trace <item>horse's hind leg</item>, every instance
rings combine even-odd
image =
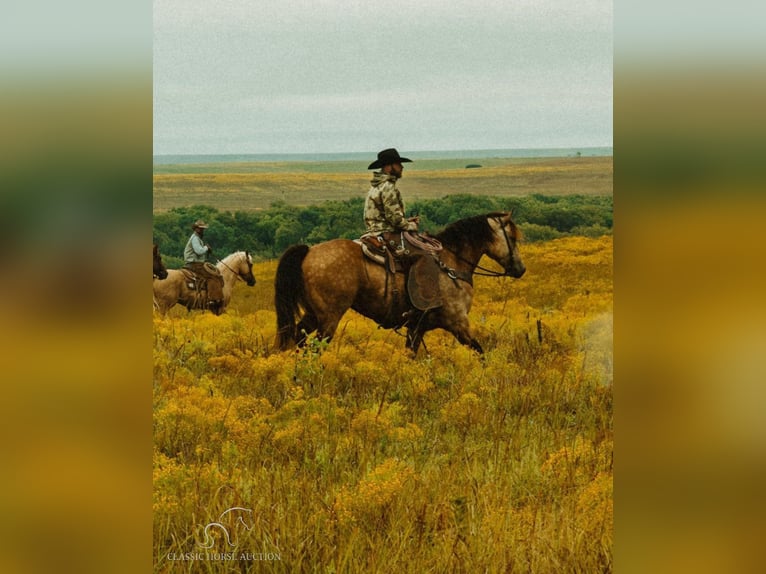
[[[342,314],[318,311],[315,315],[311,315],[309,326],[312,327],[312,331],[316,330],[317,338],[329,342],[333,337],[339,324]]]
[[[332,339],[337,329],[340,319],[340,317],[323,320],[317,328],[317,334],[319,338],[327,341],[328,342]]]
[[[305,344],[307,336],[318,329],[318,321],[316,317],[313,313],[307,312],[300,320],[296,327],[296,341],[299,346],[301,346]]]

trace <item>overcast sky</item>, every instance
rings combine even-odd
[[[154,0],[154,154],[277,153],[316,153],[377,150],[393,146],[403,151],[507,148],[612,146],[612,0],[408,0]]]

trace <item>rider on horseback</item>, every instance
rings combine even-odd
[[[408,290],[411,302],[419,309],[424,310],[440,306],[441,299],[437,283],[434,279],[438,273],[438,264],[435,257],[423,257],[423,255],[439,251],[442,247],[435,240],[417,235],[420,216],[406,218],[403,200],[396,184],[403,174],[403,163],[413,161],[401,156],[394,147],[379,152],[376,160],[369,165],[367,169],[380,169],[374,172],[365,203],[364,218],[367,231],[362,237],[362,241],[373,247],[387,251],[389,261],[392,256],[399,260],[408,274]],[[394,272],[393,263],[389,267],[390,272]]]
[[[396,185],[398,180],[403,176],[403,163],[413,161],[407,158],[401,157],[396,149],[392,148],[378,152],[378,159],[369,165],[368,169],[381,169],[374,173],[365,203],[364,218],[368,234],[394,233],[404,231],[417,231],[420,217],[405,218],[404,206],[400,192]]]
[[[197,220],[192,226],[193,232],[186,245],[184,251],[185,267],[200,279],[195,289],[207,292],[207,306],[214,308],[220,306],[223,301],[223,277],[215,266],[206,262],[207,255],[212,255],[212,248],[203,241],[204,231],[208,226],[203,220]]]

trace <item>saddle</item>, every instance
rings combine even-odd
[[[437,253],[443,248],[438,241],[430,237],[418,238],[407,232],[398,233],[384,232],[378,235],[365,235],[358,240],[365,256],[372,261],[385,267],[389,274],[406,273],[406,289],[411,305],[422,312],[442,306],[443,302],[439,285],[440,266]]]
[[[186,266],[180,269],[185,279],[188,288],[195,293],[193,300],[187,303],[187,308],[205,309],[209,306],[218,305],[223,299],[223,277],[217,268],[209,262],[202,263],[187,263]]]
[[[385,266],[389,273],[405,272],[405,265],[395,248],[395,244],[394,240],[390,246],[382,235],[377,236],[367,235],[356,240],[361,246],[364,255],[377,264]]]

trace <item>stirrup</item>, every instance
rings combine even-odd
[[[421,312],[414,308],[411,308],[401,314],[402,326],[405,326],[414,318]]]

